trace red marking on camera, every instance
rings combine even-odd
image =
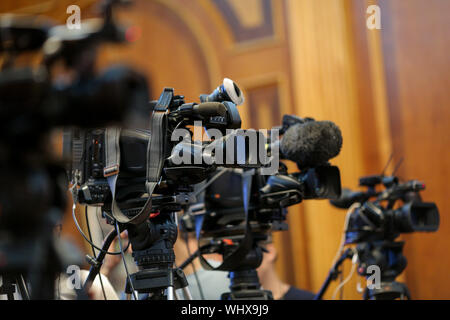
[[[127,42],[135,42],[141,38],[142,33],[142,29],[138,26],[132,26],[128,28],[125,33],[125,38]]]
[[[223,242],[227,245],[233,245],[234,243],[232,239],[223,239]]]

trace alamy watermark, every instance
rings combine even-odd
[[[81,10],[79,6],[77,5],[71,5],[67,7],[66,13],[71,15],[67,18],[66,23],[66,25],[69,30],[77,30],[81,29]]]
[[[381,8],[377,5],[371,5],[367,7],[366,13],[370,16],[368,16],[366,21],[366,25],[369,30],[381,30]],[[66,21],[66,25],[69,30],[77,29],[77,30],[81,29],[81,8],[77,5],[69,5],[66,10],[66,13],[70,15]]]
[[[380,30],[381,28],[381,10],[379,6],[377,5],[371,5],[367,7],[366,13],[370,16],[368,16],[366,21],[366,25],[369,30]]]
[[[377,265],[371,265],[367,267],[366,273],[371,275],[367,278],[367,288],[372,290],[375,289],[380,289],[381,287],[381,270],[379,266]]]
[[[366,285],[367,289],[372,290],[377,289],[381,289],[381,268],[377,265],[369,265],[365,271],[366,275]],[[364,291],[364,287],[363,289],[358,281],[357,286],[357,291],[362,293]]]
[[[80,290],[82,286],[81,281],[82,283],[81,278],[80,267],[76,265],[69,265],[66,270],[67,275],[66,284],[69,289],[73,289]]]

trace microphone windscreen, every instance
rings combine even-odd
[[[291,126],[282,137],[280,144],[280,150],[283,157],[297,163],[299,167],[306,167],[317,166],[326,163],[330,159],[338,155],[341,149],[343,140],[340,129],[331,121],[309,121],[304,123]]]

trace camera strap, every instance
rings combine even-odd
[[[167,117],[167,111],[172,101],[174,93],[172,88],[165,88],[159,99],[157,104],[151,117],[150,130],[150,137],[147,149],[147,164],[146,183],[145,185],[148,196],[147,200],[140,212],[131,218],[123,213],[119,207],[115,198],[116,190],[116,185],[119,173],[120,161],[120,147],[119,143],[120,135],[120,129],[112,128],[107,128],[105,155],[106,160],[104,174],[108,181],[112,195],[112,214],[114,219],[123,224],[129,223],[134,224],[139,224],[146,220],[152,212],[152,195],[160,180],[165,159],[167,127],[168,122]]]
[[[253,237],[251,231],[250,222],[248,216],[251,188],[252,180],[255,170],[253,169],[242,172],[242,183],[243,201],[245,217],[245,234],[243,240],[239,244],[237,248],[228,256],[224,260],[222,264],[215,268],[204,258],[202,254],[199,254],[199,258],[203,267],[207,270],[228,271],[233,270],[239,267],[241,262],[245,260],[245,258],[248,253],[252,248],[253,244]]]

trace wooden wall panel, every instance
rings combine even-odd
[[[433,234],[418,233],[406,236],[405,254],[409,262],[406,271],[407,283],[415,299],[450,299],[450,278],[448,274],[450,259],[447,254],[450,243],[450,226],[448,216],[450,201],[448,195],[448,183],[450,176],[448,165],[450,161],[450,98],[449,94],[450,82],[450,62],[448,53],[450,49],[450,23],[448,17],[450,10],[450,2],[443,0],[424,1],[412,0],[407,2],[397,1],[379,1],[384,14],[382,35],[391,130],[395,158],[404,157],[404,162],[399,171],[400,176],[406,179],[420,179],[426,183],[427,189],[423,194],[424,200],[436,202],[441,214],[441,225],[439,231]]]
[[[201,41],[191,28],[171,8],[162,2],[156,1],[135,1],[133,7],[120,13],[120,20],[132,27],[139,28],[141,36],[134,42],[123,46],[111,45],[102,48],[99,62],[103,67],[118,62],[125,63],[135,68],[146,75],[149,81],[153,99],[157,99],[165,86],[175,88],[175,93],[185,95],[187,102],[198,101],[199,94],[211,92],[211,68],[208,63],[206,54],[201,45]],[[171,42],[175,41],[176,45]]]
[[[238,42],[256,41],[262,38],[270,37],[274,35],[273,20],[273,13],[271,0],[249,0],[245,1],[237,0],[213,0],[213,2],[218,8],[221,14],[223,15],[231,29],[234,39]]]
[[[341,171],[343,185],[354,186],[358,177],[365,172],[363,159],[360,116],[356,86],[355,66],[352,57],[352,39],[350,35],[346,9],[342,1],[324,1],[288,0],[288,19],[292,60],[293,80],[295,91],[296,114],[303,116],[310,116],[320,120],[330,119],[340,126],[343,134],[344,143],[340,156],[331,162],[338,165]],[[332,208],[327,201],[308,201],[302,204],[305,219],[306,243],[308,253],[309,275],[312,290],[317,291],[326,277],[339,244],[343,227],[345,212]],[[344,298],[359,298],[353,289],[348,289]],[[334,286],[331,286],[327,296],[331,296]],[[350,283],[347,287],[354,288],[354,283]]]

